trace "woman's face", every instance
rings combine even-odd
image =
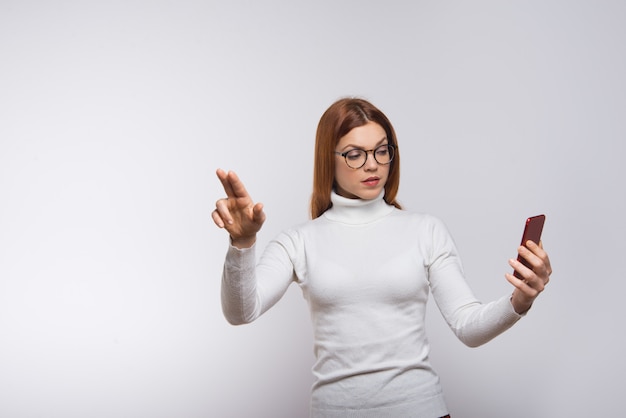
[[[390,164],[382,165],[375,160],[372,152],[367,152],[367,158],[365,163],[362,167],[355,169],[348,166],[344,157],[336,154],[335,171],[335,189],[336,193],[346,198],[370,200],[376,198],[384,188],[389,174]],[[335,149],[336,152],[343,153],[357,149],[368,151],[376,149],[378,146],[389,143],[385,130],[378,124],[374,122],[369,122],[364,125],[353,129],[340,139]]]

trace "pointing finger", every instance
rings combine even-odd
[[[222,184],[223,187],[225,192],[228,197],[234,197],[235,195],[231,184],[229,178],[229,173],[228,173],[221,169],[218,169],[216,172],[217,176]]]
[[[228,174],[228,178],[233,194],[232,196],[238,198],[249,197],[248,193],[243,183],[239,178],[235,172],[231,171]]]

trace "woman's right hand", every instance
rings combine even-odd
[[[266,217],[261,203],[254,203],[250,197],[243,184],[236,174],[232,171],[226,172],[224,170],[218,169],[216,173],[224,188],[227,197],[220,199],[216,202],[216,208],[212,213],[212,217],[216,225],[220,228],[226,229],[230,235],[232,245],[238,248],[248,248],[252,246],[256,240],[256,234],[261,229]]]

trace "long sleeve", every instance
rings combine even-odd
[[[432,224],[432,235],[431,262],[429,266],[429,280],[434,299],[447,323],[458,338],[465,344],[471,347],[482,345],[510,328],[522,317],[515,312],[509,300],[510,295],[504,296],[492,302],[485,304],[481,303],[475,296],[465,280],[460,260],[454,243],[446,228],[439,220]]]
[[[252,322],[274,305],[284,294],[294,277],[291,261],[283,246],[276,241],[272,241],[267,247],[258,264],[256,262],[256,245],[246,249],[239,249],[231,245],[228,249],[225,260],[222,278],[221,297],[223,313],[230,324],[238,325]]]

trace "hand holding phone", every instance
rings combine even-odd
[[[542,232],[546,217],[542,214],[528,218],[525,225],[524,231],[522,236],[521,245],[526,246],[527,241],[532,241],[537,244],[539,244],[541,237]],[[519,255],[518,254],[517,260],[527,267],[532,268],[528,262]],[[522,280],[524,279],[515,270],[514,276]]]

